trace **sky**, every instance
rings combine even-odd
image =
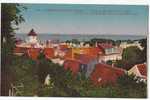
[[[137,5],[92,5],[72,4],[24,4],[25,7],[27,7],[27,10],[23,11],[22,14],[25,20],[25,22],[21,23],[19,26],[19,30],[16,31],[16,33],[27,33],[33,28],[37,33],[41,34],[45,33],[50,34],[55,34],[53,33],[60,34],[104,34],[131,35],[146,35],[148,32],[148,6],[144,6],[140,5],[136,6]]]

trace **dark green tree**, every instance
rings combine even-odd
[[[23,16],[21,14],[22,9],[24,9],[24,7],[23,7],[18,4],[7,4],[3,3],[1,6],[1,59],[2,57],[1,62],[1,83],[2,81],[1,88],[2,86],[1,91],[1,95],[5,96],[8,95],[8,90],[10,86],[11,81],[12,77],[11,79],[11,73],[10,69],[12,61],[13,51],[14,46],[15,48],[14,43],[14,30],[18,29],[17,28],[17,25],[24,21]]]
[[[72,43],[76,44],[80,44],[80,41],[77,39],[72,39]]]
[[[31,96],[35,95],[38,88],[40,84],[39,83],[37,75],[37,69],[36,64],[38,64],[27,56],[25,55],[22,56],[15,56],[13,57],[14,59],[11,66],[11,70],[13,71],[13,76],[15,77],[13,83],[14,88],[15,86],[15,92],[14,92],[16,96]]]
[[[141,39],[139,42],[143,48],[141,56],[141,58],[143,61],[144,62],[148,61],[147,60],[147,39]]]
[[[108,60],[106,63],[106,64],[111,65],[112,65],[113,61],[112,60]]]
[[[121,67],[127,70],[128,70],[136,64],[143,63],[142,58],[142,51],[137,47],[129,47],[125,49],[124,48],[122,56],[122,60],[119,60],[115,62],[115,64],[117,67]]]
[[[138,81],[141,79],[137,77],[136,79],[134,75],[130,75],[130,76],[127,74],[124,75],[118,78],[117,83],[116,89],[117,89],[119,93],[118,97],[127,98],[146,98],[147,96],[147,84],[141,81]]]

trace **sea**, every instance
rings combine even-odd
[[[147,38],[146,34],[145,36],[143,35],[109,35],[93,34],[85,34],[87,35],[83,34],[46,34],[42,33],[44,34],[40,34],[36,35],[38,36],[38,41],[39,39],[42,43],[43,42],[47,40],[55,40],[64,41],[69,40],[76,39],[80,41],[87,41],[95,38],[100,39],[110,39],[115,41],[118,40],[138,40],[140,39]],[[16,36],[14,37],[19,38],[23,40],[26,40],[28,36],[26,36],[28,35],[24,33],[20,34],[22,33],[18,33],[14,35]]]

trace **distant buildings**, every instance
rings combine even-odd
[[[102,44],[98,44],[98,47],[104,52],[100,54],[99,55],[99,62],[106,62],[110,60],[114,61],[117,60],[121,60],[122,58],[122,49],[119,47],[111,45],[113,44],[104,43],[100,43]]]
[[[120,47],[124,49],[128,47],[132,47],[135,46],[139,48],[141,50],[143,50],[143,48],[139,42],[137,41],[136,41],[132,43],[122,42],[120,45]]]

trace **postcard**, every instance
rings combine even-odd
[[[1,5],[1,96],[26,97],[82,97],[105,98],[147,98],[147,53],[148,19],[148,6],[144,5],[111,5],[89,4],[49,4],[3,3]]]

